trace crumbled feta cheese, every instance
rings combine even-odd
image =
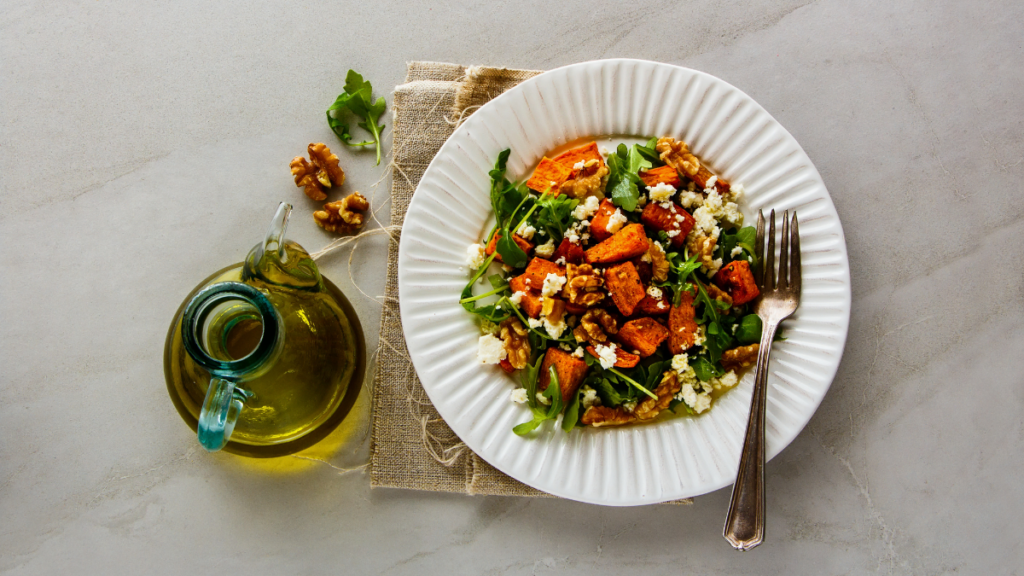
[[[566,329],[566,325],[563,319],[556,323],[551,322],[549,318],[545,317],[543,319],[543,325],[549,336],[554,339],[559,338]]]
[[[584,169],[586,165],[586,161],[581,160],[575,164],[574,163],[573,169],[577,171],[579,171]]]
[[[653,285],[647,288],[647,295],[654,299],[658,299],[662,298],[663,294],[661,289]]]
[[[487,334],[496,334],[499,328],[497,324],[486,319],[481,320],[481,329],[482,333]]]
[[[709,208],[707,202],[702,206],[697,208],[693,213],[695,221],[694,231],[700,231],[706,234],[711,233],[717,226],[717,221],[713,211]]]
[[[539,245],[535,247],[535,253],[537,256],[548,257],[554,254],[555,246],[552,239],[550,239],[545,243]]]
[[[677,236],[681,233],[681,230],[677,229],[668,232],[667,235],[669,238],[673,238]]]
[[[706,341],[706,337],[705,330],[703,325],[698,325],[697,333],[695,337],[694,344],[695,346],[699,346],[703,345]]]
[[[578,358],[583,358],[584,354],[584,350],[582,346],[578,346],[572,355]]]
[[[583,220],[579,222],[579,226],[582,231],[582,228],[588,228],[591,226],[591,222],[588,220]]]
[[[628,220],[626,216],[617,208],[614,213],[610,215],[609,220],[606,226],[606,231],[613,234],[619,231]]]
[[[742,255],[743,249],[743,248],[739,246],[737,246],[732,249],[729,256],[735,257],[734,258],[739,256]]]
[[[652,263],[652,259],[649,252],[644,252],[641,256],[641,261],[647,263]]]
[[[705,392],[698,395],[697,396],[695,403],[692,407],[694,411],[698,414],[700,414],[709,409],[711,404],[711,396]]]
[[[555,262],[556,264],[564,266],[566,263],[565,257],[563,256],[564,257],[559,257]]]
[[[543,326],[543,322],[541,320],[533,318],[528,318],[528,323],[530,327],[535,329]]]
[[[596,392],[592,387],[584,385],[580,388],[583,394],[581,398],[581,404],[584,410],[588,409],[593,406],[597,406],[601,405],[601,401]]]
[[[711,266],[707,268],[709,276],[713,276],[719,271],[723,264],[723,258],[718,258],[713,260]]]
[[[467,251],[466,263],[473,270],[479,269],[483,265],[487,258],[485,248],[482,244],[476,243],[468,246]]]
[[[532,225],[529,225],[524,221],[516,231],[515,234],[526,240],[531,240],[535,234],[536,230]]]
[[[675,187],[669,184],[661,182],[654,186],[650,186],[646,187],[652,201],[661,202],[665,202],[669,201],[676,191]]]
[[[478,345],[477,358],[481,364],[496,364],[507,357],[507,353],[505,349],[503,341],[491,334],[480,336]]]
[[[611,153],[606,147],[602,146],[599,149],[600,154],[605,157],[609,156]]]
[[[736,226],[742,226],[743,222],[743,216],[735,202],[726,202],[722,210],[721,220]]]
[[[577,205],[573,212],[574,217],[579,220],[584,220],[594,215],[599,208],[600,204],[600,200],[595,196],[588,196],[586,200]]]
[[[627,401],[620,406],[627,412],[632,414],[635,410],[637,405],[637,401]]]
[[[720,378],[712,378],[711,384],[715,390],[719,390],[723,388],[731,388],[737,384],[739,379],[735,371],[730,370]]]
[[[527,392],[525,388],[519,388],[512,391],[510,395],[510,401],[519,404],[525,404],[528,399]]]
[[[732,184],[727,192],[723,196],[724,200],[731,202],[737,202],[741,199],[745,192],[744,188],[742,184]]]
[[[579,243],[580,239],[579,235],[575,229],[569,229],[565,235],[565,239],[569,240],[570,243],[577,244]]]
[[[601,366],[606,370],[611,369],[617,361],[617,357],[615,353],[616,345],[613,343],[608,345],[600,345],[595,346],[595,351]]]
[[[537,392],[536,395],[537,401],[541,404],[547,406],[551,404],[551,400],[541,392]]]
[[[542,296],[547,297],[555,295],[561,291],[566,282],[566,277],[553,273],[548,273],[544,281],[542,288]]]
[[[690,368],[688,361],[688,354],[684,353],[674,355],[671,361],[671,366],[673,370],[680,374],[686,373],[686,370]]]
[[[686,383],[682,384],[680,392],[676,395],[676,399],[683,401],[688,406],[692,408],[696,402],[697,394],[692,384]]]
[[[520,307],[522,298],[526,295],[524,291],[517,291],[508,299],[515,305]]]
[[[710,188],[714,188],[716,183],[718,179],[716,175],[712,175],[706,182],[705,187],[706,189]]]
[[[667,307],[664,301],[659,301],[657,304],[657,308],[660,310],[666,309]]]
[[[704,202],[704,198],[702,194],[691,191],[685,191],[679,194],[678,201],[683,207],[688,209],[701,206]]]
[[[580,236],[580,239],[584,242],[590,239],[590,234],[589,233],[585,233]]]
[[[657,205],[666,210],[670,210],[673,208],[673,204],[670,202],[662,202]]]

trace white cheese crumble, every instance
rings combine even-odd
[[[529,225],[524,221],[516,231],[515,234],[526,240],[531,240],[535,234],[536,230],[532,225]]]
[[[595,196],[590,196],[584,201],[577,205],[573,212],[574,217],[579,220],[584,220],[592,216],[596,213],[600,205],[600,200]]]
[[[676,191],[675,187],[669,184],[661,182],[653,186],[646,187],[652,201],[659,202],[664,202],[669,201]]]
[[[688,354],[684,353],[674,355],[671,361],[671,366],[673,370],[680,374],[685,373],[690,367],[688,361]]]
[[[530,327],[535,329],[543,326],[543,322],[541,320],[533,318],[528,318],[528,323]]]
[[[712,175],[711,178],[708,179],[706,183],[705,188],[714,188],[716,183],[717,183],[718,178],[716,175]]]
[[[600,345],[595,346],[595,352],[597,353],[598,359],[602,367],[606,370],[611,369],[617,361],[617,358],[615,353],[616,345],[613,343],[608,345]]]
[[[542,297],[548,297],[553,296],[561,291],[566,282],[566,277],[553,273],[548,273],[544,280],[542,288]]]
[[[537,401],[541,404],[547,406],[551,404],[551,400],[541,392],[537,392],[536,395]]]
[[[609,220],[606,226],[606,231],[613,234],[619,231],[628,220],[626,216],[617,208],[614,213],[610,215]]]
[[[573,165],[573,169],[577,171],[583,170],[586,166],[586,162],[582,160]]]
[[[503,341],[491,334],[480,336],[478,345],[477,358],[481,364],[496,364],[507,358],[507,353],[505,349]]]
[[[661,299],[663,295],[662,290],[655,286],[650,286],[647,290],[647,295],[654,299]]]
[[[565,257],[563,256],[564,257],[559,257],[555,262],[556,264],[564,266],[566,263]]]
[[[688,209],[701,206],[704,202],[704,198],[702,194],[691,191],[683,191],[677,199],[683,207]]]
[[[466,263],[473,270],[479,269],[483,265],[487,258],[485,248],[482,244],[476,243],[468,246],[467,251]]]
[[[525,388],[519,388],[512,391],[510,395],[510,401],[519,404],[525,404],[528,399],[527,392]]]
[[[550,257],[555,252],[555,247],[553,239],[549,239],[546,243],[539,245],[535,247],[535,255],[545,257]]]
[[[556,323],[552,323],[547,317],[543,317],[543,326],[551,338],[556,339],[560,337],[567,327],[563,319]]]
[[[723,388],[731,388],[737,384],[739,379],[735,372],[736,371],[729,371],[720,378],[713,378],[710,383],[711,387],[715,390],[719,390]]]
[[[573,351],[572,355],[578,358],[583,358],[584,354],[584,348],[580,346],[578,346],[574,352]]]
[[[515,291],[509,299],[514,305],[519,306],[521,305],[521,299],[525,296],[525,292],[521,291]]]
[[[743,249],[742,247],[738,246],[736,246],[731,250],[730,255],[735,258],[741,255],[742,255]]]
[[[681,230],[677,229],[668,232],[667,235],[669,238],[673,238],[677,236],[681,233]]]
[[[580,388],[583,394],[581,398],[581,403],[584,410],[588,409],[593,406],[597,406],[601,405],[601,401],[596,392],[592,387],[586,385]]]
[[[637,405],[637,401],[627,401],[620,406],[627,412],[632,414],[635,410]]]

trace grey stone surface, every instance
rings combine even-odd
[[[399,3],[8,1],[0,7],[0,429],[0,574],[210,573],[723,574],[1013,574],[1024,564],[1018,520],[1024,512],[1024,267],[1024,246],[1024,125],[1024,6],[1019,2],[721,2]],[[366,459],[367,401],[328,444],[297,457],[257,462],[202,451],[169,402],[163,381],[161,350],[168,322],[181,299],[205,274],[240,258],[259,239],[279,199],[298,206],[290,236],[312,250],[331,240],[307,216],[312,206],[292,186],[286,163],[310,141],[335,141],[322,117],[351,67],[363,72],[384,95],[403,79],[407,60],[435,60],[541,69],[615,55],[677,63],[715,74],[749,93],[793,133],[819,168],[845,225],[853,279],[853,319],[841,369],[820,410],[792,445],[768,465],[768,542],[752,553],[734,553],[720,535],[729,491],[700,496],[693,507],[602,508],[570,502],[371,490],[360,466]],[[379,308],[347,279],[348,252],[327,257],[321,267],[353,299],[370,342],[376,342]],[[382,293],[385,243],[380,237],[363,242],[353,258],[354,280],[370,297]],[[352,189],[371,193],[382,172],[367,155],[339,151]],[[387,182],[376,189],[376,206],[383,206]]]

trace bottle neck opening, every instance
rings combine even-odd
[[[265,295],[251,286],[236,282],[222,282],[203,289],[187,304],[182,321],[182,334],[184,347],[195,362],[216,377],[235,380],[243,379],[257,371],[271,359],[279,349],[281,334],[280,319],[272,305]]]

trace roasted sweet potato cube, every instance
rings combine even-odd
[[[755,281],[748,260],[736,260],[723,267],[714,277],[715,284],[727,291],[732,298],[733,304],[738,306],[750,302],[759,296],[759,290]]]
[[[585,361],[557,348],[548,348],[541,366],[537,389],[540,393],[546,390],[550,382],[549,367],[555,366],[563,401],[568,402],[581,384],[586,374],[588,368]]]
[[[639,176],[645,186],[653,187],[660,183],[668,184],[678,189],[681,183],[681,180],[677,171],[671,166],[666,165],[649,170],[639,172]]]
[[[626,226],[609,238],[587,250],[585,254],[586,261],[591,264],[619,262],[642,254],[648,250],[650,243],[646,235],[642,224],[634,223]]]
[[[653,271],[651,262],[643,262],[642,256],[630,259],[637,271],[644,285],[649,285],[652,279]]]
[[[563,239],[553,254],[551,258],[554,262],[564,257],[567,264],[580,264],[584,262],[585,256],[584,250],[578,245],[571,242],[567,239]]]
[[[525,274],[509,279],[509,285],[513,293],[522,292],[523,294],[520,298],[519,307],[529,316],[533,318],[538,318],[541,314],[543,302],[539,290],[532,290],[526,280],[528,275]]]
[[[605,163],[603,157],[600,153],[598,145],[593,141],[583,145],[569,150],[555,157],[553,160],[560,165],[567,168],[571,171],[574,165],[581,161],[586,162],[590,160],[596,160],[601,164]]]
[[[691,177],[691,178],[700,189],[705,189],[708,181],[713,175],[705,166],[701,165],[697,173]],[[715,188],[722,196],[730,190],[730,186],[729,182],[722,178],[718,177],[715,184]]]
[[[619,311],[625,316],[632,315],[636,307],[646,296],[644,287],[634,265],[628,261],[607,268],[604,273],[605,285]]]
[[[669,337],[669,330],[652,318],[644,317],[631,320],[622,325],[616,336],[622,347],[635,351],[642,357],[647,357],[655,353],[658,347],[663,342]]]
[[[616,361],[613,367],[622,368],[634,368],[639,362],[641,356],[630,353],[617,346],[614,350],[616,357]],[[596,350],[593,346],[589,346],[585,349],[590,355],[596,358],[600,358]]]
[[[656,299],[648,295],[638,304],[637,309],[641,314],[650,316],[668,314],[671,308],[671,304],[669,300],[664,297]]]
[[[545,279],[547,275],[552,273],[565,278],[566,272],[565,267],[556,264],[548,260],[542,258],[536,257],[528,265],[524,273],[527,280],[526,284],[533,290],[542,290]]]
[[[694,296],[687,292],[683,292],[679,306],[673,306],[670,311],[668,324],[669,330],[669,349],[672,354],[681,354],[694,345],[698,334],[697,325],[695,318],[695,310],[693,304]]]
[[[518,234],[513,234],[513,239],[518,246],[528,255],[533,248],[534,244],[522,238]],[[486,247],[485,251],[488,256],[492,254],[496,251],[496,244],[501,237],[500,233],[496,232],[488,243]],[[494,259],[500,262],[503,262],[500,253]]]
[[[503,359],[499,361],[499,365],[505,372],[510,374],[514,372],[515,370],[514,366],[507,359]]]
[[[559,186],[568,178],[572,170],[572,165],[567,167],[557,161],[544,157],[538,165],[530,179],[527,182],[527,187],[538,192],[542,193],[553,187],[553,193],[557,196]]]
[[[614,234],[607,229],[611,215],[615,213],[618,209],[610,200],[606,198],[601,203],[597,211],[591,220],[590,233],[592,237],[599,241],[603,241]]]
[[[641,215],[641,221],[646,225],[654,229],[664,231],[670,235],[671,244],[677,248],[684,244],[686,237],[695,225],[695,219],[689,212],[674,203],[668,208],[662,207],[662,203],[650,202],[645,207]]]

